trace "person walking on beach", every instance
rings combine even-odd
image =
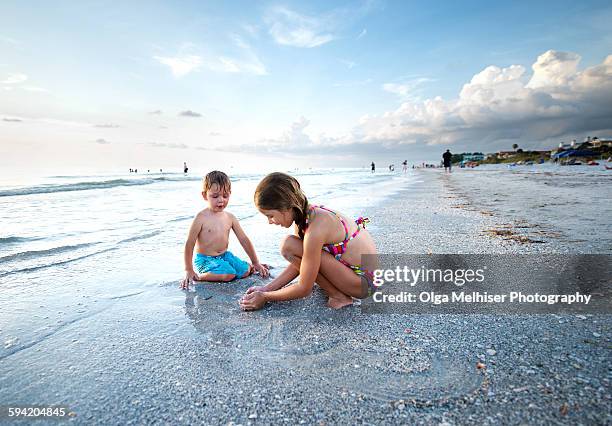
[[[186,162],[184,162],[184,167],[183,165],[184,171],[185,175],[188,171],[188,168]]]
[[[374,173],[375,171],[375,164],[373,161],[371,164],[371,172]]]
[[[407,160],[404,160],[402,163],[403,168],[403,172],[406,173],[408,169],[407,164]]]
[[[448,148],[445,153],[442,155],[444,168],[446,172],[450,173],[451,171],[452,164],[451,160],[452,158],[452,154]]]
[[[361,217],[354,221],[341,213],[322,206],[311,205],[296,179],[286,174],[277,172],[268,175],[258,184],[254,196],[255,205],[260,212],[267,217],[269,223],[287,228],[294,226],[295,235],[286,236],[281,245],[281,254],[291,264],[272,281],[266,285],[250,287],[239,302],[242,310],[256,310],[262,308],[266,302],[283,301],[304,298],[311,294],[315,281],[328,297],[327,306],[337,309],[352,304],[353,298],[366,298],[375,291],[373,271],[377,269],[376,256],[361,256],[377,253],[373,239],[365,227],[368,219]],[[298,277],[298,284],[287,285]],[[368,264],[360,264],[363,258]]]

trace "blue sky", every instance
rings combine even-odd
[[[612,51],[612,8],[608,2],[531,1],[499,3],[479,1],[449,2],[402,1],[326,2],[88,2],[7,2],[0,4],[0,150],[6,167],[25,161],[61,167],[80,165],[119,167],[140,162],[170,166],[188,159],[205,168],[210,162],[247,167],[256,158],[265,158],[268,164],[351,166],[403,157],[415,162],[435,158],[444,149],[494,151],[518,143],[524,147],[542,148],[588,134],[610,137],[612,126],[605,118],[612,108],[612,60],[605,62]]]

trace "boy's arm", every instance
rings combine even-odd
[[[255,253],[255,247],[253,247],[253,244],[240,225],[240,224],[234,215],[231,215],[232,219],[232,228],[242,247],[255,267],[262,266],[259,262],[259,258],[257,257],[257,253]],[[267,277],[267,268],[265,274]],[[259,270],[261,268],[256,268]]]
[[[232,228],[238,240],[242,246],[249,257],[252,263],[255,270],[264,278],[268,276],[268,267],[265,265],[261,265],[258,258],[254,248],[250,240],[245,233],[242,228],[237,218],[233,215],[231,215],[232,221]]]
[[[242,228],[237,218],[233,215],[231,215],[232,221],[232,228],[237,238],[241,245],[244,249],[253,264],[259,264],[259,260],[257,256],[254,248],[250,240]]]
[[[189,284],[189,280],[193,279],[196,275],[196,274],[193,268],[193,253],[195,244],[202,227],[202,221],[199,214],[194,219],[189,230],[186,242],[184,248],[184,264],[186,276],[181,285],[182,288],[187,288]]]

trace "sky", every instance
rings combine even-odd
[[[549,149],[564,141],[592,136],[612,138],[612,7],[609,1],[472,1],[450,2],[404,1],[301,2],[203,1],[57,2],[4,0],[0,5],[0,170],[122,170],[128,168],[179,170],[184,160],[195,169],[235,167],[246,171],[290,167],[361,167],[375,161],[381,164],[438,160],[442,151],[464,152],[509,150],[515,142],[525,149]]]

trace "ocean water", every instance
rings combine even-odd
[[[176,286],[183,277],[183,248],[188,229],[195,214],[207,205],[201,196],[201,176],[177,174],[126,174],[128,175],[53,176],[31,179],[26,183],[4,180],[0,188],[0,342],[0,360],[14,352],[28,347],[76,321],[109,307],[114,299],[136,295],[158,286]],[[324,204],[351,216],[367,214],[368,207],[381,202],[415,178],[411,175],[382,173],[372,174],[366,169],[292,171],[312,203]],[[279,240],[291,231],[267,224],[267,219],[256,210],[252,201],[254,189],[263,176],[255,174],[232,175],[232,195],[227,209],[237,216],[243,228],[254,244],[260,260],[278,268],[285,263],[278,253]],[[231,232],[230,250],[247,260],[249,259]]]

